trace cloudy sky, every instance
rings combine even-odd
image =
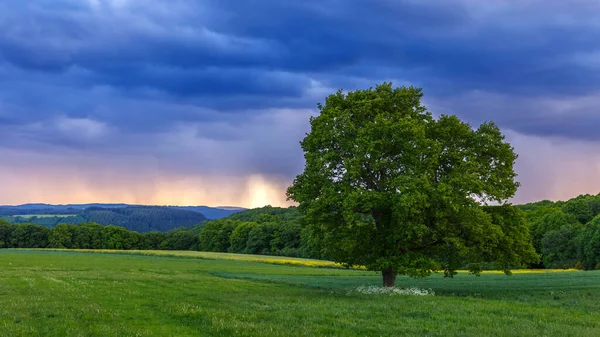
[[[596,1],[528,0],[455,0],[451,1],[377,0],[1,0],[0,11],[0,204],[92,202],[119,202],[161,204],[261,206],[265,204],[286,205],[285,189],[304,166],[299,141],[308,130],[308,118],[316,113],[316,104],[338,89],[351,90],[373,86],[386,80],[398,85],[414,85],[424,88],[426,106],[433,114],[455,114],[475,125],[490,119],[498,123],[520,155],[516,168],[522,185],[514,202],[569,198],[579,194],[600,192],[600,4]]]

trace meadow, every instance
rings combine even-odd
[[[193,252],[147,252],[19,250],[0,250],[0,336],[296,336],[388,336],[397,335],[420,336],[473,336],[478,335],[519,336],[600,336],[600,271],[536,272],[521,271],[511,276],[488,272],[479,277],[461,273],[451,280],[438,274],[425,279],[398,278],[398,286],[432,290],[436,295],[383,295],[358,292],[359,287],[381,285],[380,275],[369,271],[340,269],[335,266],[318,266],[311,260]]]

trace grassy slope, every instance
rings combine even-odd
[[[333,335],[526,335],[595,336],[600,334],[600,305],[596,299],[600,293],[600,272],[582,272],[517,274],[510,277],[494,274],[486,274],[479,278],[462,274],[452,280],[434,276],[426,280],[398,279],[401,284],[430,288],[436,291],[437,296],[377,296],[352,293],[347,290],[361,284],[379,284],[379,278],[374,272],[268,264],[249,261],[199,259],[134,255],[110,255],[86,253],[2,250],[0,254],[0,335],[159,336],[237,335],[242,336]]]

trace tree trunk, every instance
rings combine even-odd
[[[385,268],[387,269],[382,270],[383,282],[383,287],[395,287],[396,273],[394,272],[392,267]]]

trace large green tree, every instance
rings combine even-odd
[[[436,119],[421,104],[422,90],[414,87],[393,88],[391,83],[384,83],[374,88],[344,93],[340,91],[327,97],[324,105],[319,104],[320,115],[310,119],[311,129],[301,143],[306,162],[305,169],[288,189],[288,197],[299,203],[299,207],[322,240],[326,255],[348,266],[359,265],[382,272],[384,286],[394,286],[397,273],[423,278],[436,270],[444,270],[447,276],[452,276],[458,268],[467,266],[478,275],[482,262],[491,261],[508,274],[510,267],[537,260],[526,225],[517,210],[490,212],[480,206],[490,202],[503,204],[514,195],[519,185],[515,180],[513,165],[517,156],[496,125],[490,122],[482,124],[476,129],[454,116],[443,115]]]

